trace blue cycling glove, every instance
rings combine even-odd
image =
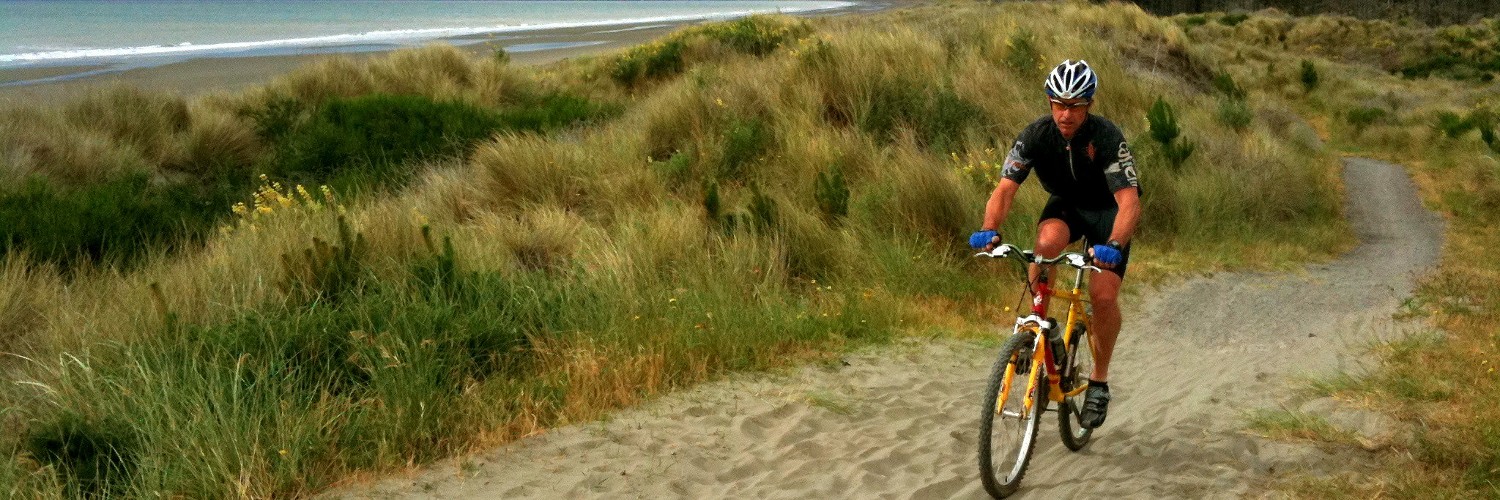
[[[970,246],[975,249],[981,249],[987,246],[999,238],[999,232],[992,230],[981,230],[973,233],[970,238],[969,241]]]
[[[1094,245],[1093,248],[1094,259],[1101,263],[1109,265],[1118,265],[1122,257],[1122,252],[1118,249],[1109,245]]]

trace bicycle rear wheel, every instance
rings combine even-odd
[[[1061,384],[1066,392],[1086,384],[1093,368],[1093,360],[1090,339],[1083,325],[1079,324],[1075,329],[1071,352],[1067,353],[1069,361],[1062,375]],[[1071,397],[1065,397],[1058,410],[1060,434],[1065,445],[1072,451],[1078,451],[1085,447],[1090,441],[1092,430],[1082,425],[1080,421],[1085,393],[1081,392]]]
[[[1046,368],[1042,366],[1031,366],[1032,347],[1037,335],[1031,332],[1023,332],[1014,336],[1003,345],[990,377],[980,418],[979,459],[981,478],[986,491],[996,498],[1003,498],[1015,492],[1018,488],[1034,448],[1042,414],[1047,406],[1045,375]],[[1025,406],[1028,386],[1032,388],[1030,409]],[[1002,392],[1006,392],[1002,401]]]

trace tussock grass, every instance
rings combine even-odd
[[[102,166],[5,162],[16,171],[89,187],[128,171],[204,187],[211,171],[235,201],[254,191],[295,192],[276,177],[256,181],[257,169],[290,168],[286,145],[312,124],[338,125],[334,139],[383,123],[377,115],[342,122],[326,115],[352,103],[406,106],[444,118],[485,114],[521,124],[474,134],[430,134],[399,151],[449,151],[433,157],[378,149],[407,180],[323,204],[280,194],[189,249],[144,254],[132,267],[82,266],[69,274],[14,251],[6,256],[0,300],[0,332],[13,332],[29,360],[10,364],[12,384],[0,390],[7,409],[0,489],[49,494],[297,497],[361,471],[384,471],[458,454],[563,423],[593,419],[614,408],[725,373],[810,360],[850,345],[883,341],[904,331],[960,330],[994,301],[996,280],[1015,281],[1014,270],[971,263],[961,238],[976,225],[995,167],[1018,131],[1046,111],[1039,74],[1061,58],[1089,58],[1105,81],[1097,112],[1120,123],[1135,146],[1146,192],[1139,276],[1157,279],[1200,266],[1266,266],[1292,259],[1328,257],[1348,239],[1339,221],[1337,159],[1297,131],[1298,117],[1247,82],[1252,118],[1243,128],[1219,122],[1211,55],[1190,47],[1181,27],[1122,4],[933,5],[868,16],[804,20],[770,17],[690,28],[652,46],[538,70],[508,66],[492,57],[469,60],[453,48],[428,47],[362,63],[337,58],[293,73],[261,89],[173,106],[148,97],[127,102],[159,114],[148,150],[105,129],[67,136],[121,153]],[[1171,103],[1195,153],[1174,169],[1147,143],[1146,111],[1158,98]],[[1045,196],[1035,187],[1024,190],[1006,234],[1024,242]],[[347,167],[355,147],[329,156],[309,182],[343,174],[369,181],[370,173]],[[6,115],[20,129],[67,124],[66,115],[42,110]],[[169,160],[220,151],[223,162],[188,168]],[[4,147],[7,160],[46,143],[27,139]],[[73,453],[68,435],[111,445]],[[186,110],[186,129],[172,127],[172,109]],[[1052,30],[1060,17],[1081,30]]]

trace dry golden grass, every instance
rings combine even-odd
[[[415,261],[433,258],[421,230],[451,241],[460,272],[487,272],[537,293],[545,330],[530,337],[533,360],[522,378],[468,382],[451,403],[456,438],[435,441],[410,456],[382,449],[372,468],[384,469],[522,436],[560,422],[575,421],[732,370],[780,366],[901,331],[960,328],[962,310],[987,297],[996,275],[973,271],[953,252],[976,223],[989,188],[964,171],[971,158],[994,162],[1021,128],[1046,112],[1039,74],[1061,58],[1088,58],[1102,76],[1098,113],[1120,124],[1137,149],[1148,202],[1142,244],[1144,277],[1206,266],[1266,266],[1264,253],[1280,259],[1328,258],[1348,239],[1343,226],[1309,235],[1277,229],[1337,214],[1337,159],[1296,131],[1299,120],[1262,86],[1252,88],[1258,116],[1244,133],[1218,123],[1210,81],[1216,53],[1193,47],[1180,27],[1128,5],[961,3],[811,21],[803,29],[774,17],[798,38],[761,57],[737,51],[697,31],[685,32],[687,71],[627,88],[609,77],[614,56],[582,60],[532,72],[432,46],[362,62],[334,58],[288,75],[259,90],[187,103],[145,94],[104,94],[86,106],[117,106],[150,116],[145,131],[102,122],[94,129],[71,123],[67,112],[6,115],[0,129],[32,133],[0,145],[13,179],[30,172],[83,182],[132,168],[188,174],[207,169],[212,158],[243,166],[265,152],[246,112],[286,98],[307,104],[372,93],[413,94],[491,106],[560,89],[629,103],[618,119],[550,134],[503,134],[482,142],[464,159],[421,166],[416,182],[402,190],[347,202],[347,220],[369,242],[364,261],[375,285],[401,287]],[[209,329],[252,314],[313,314],[318,309],[291,302],[276,286],[284,277],[281,255],[298,253],[335,232],[335,209],[290,206],[208,239],[200,249],[154,257],[130,270],[89,270],[69,279],[12,255],[0,286],[0,332],[23,332],[31,352],[55,355],[161,339],[165,320],[153,305],[152,283],[176,323]],[[198,485],[262,496],[305,494],[361,467],[335,461],[270,472],[265,463],[221,464],[201,472]],[[1147,144],[1146,109],[1159,97],[1172,103],[1198,152],[1177,172]],[[850,214],[842,221],[821,213],[814,199],[814,178],[836,165],[849,180]],[[1035,186],[1024,189],[1008,234],[1024,241],[1045,195]],[[292,433],[312,430],[298,422],[359,409],[350,403],[286,417]],[[721,192],[722,216],[712,220],[703,204],[709,182]],[[71,139],[54,147],[61,160],[33,160],[55,135]],[[744,222],[768,199],[774,224]],[[69,371],[23,366],[29,376],[61,378]],[[943,110],[966,110],[951,122],[932,116]],[[1078,30],[1056,30],[1060,18]]]

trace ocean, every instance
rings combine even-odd
[[[471,0],[0,0],[0,69],[71,65],[146,66],[199,57],[224,57],[390,49],[445,38],[484,35],[524,34],[528,30],[594,26],[604,30],[612,26],[628,27],[644,23],[733,18],[756,13],[794,13],[848,7],[855,3],[843,1],[743,1],[739,0],[691,1],[552,0],[548,1]],[[524,51],[558,47],[519,47]]]

